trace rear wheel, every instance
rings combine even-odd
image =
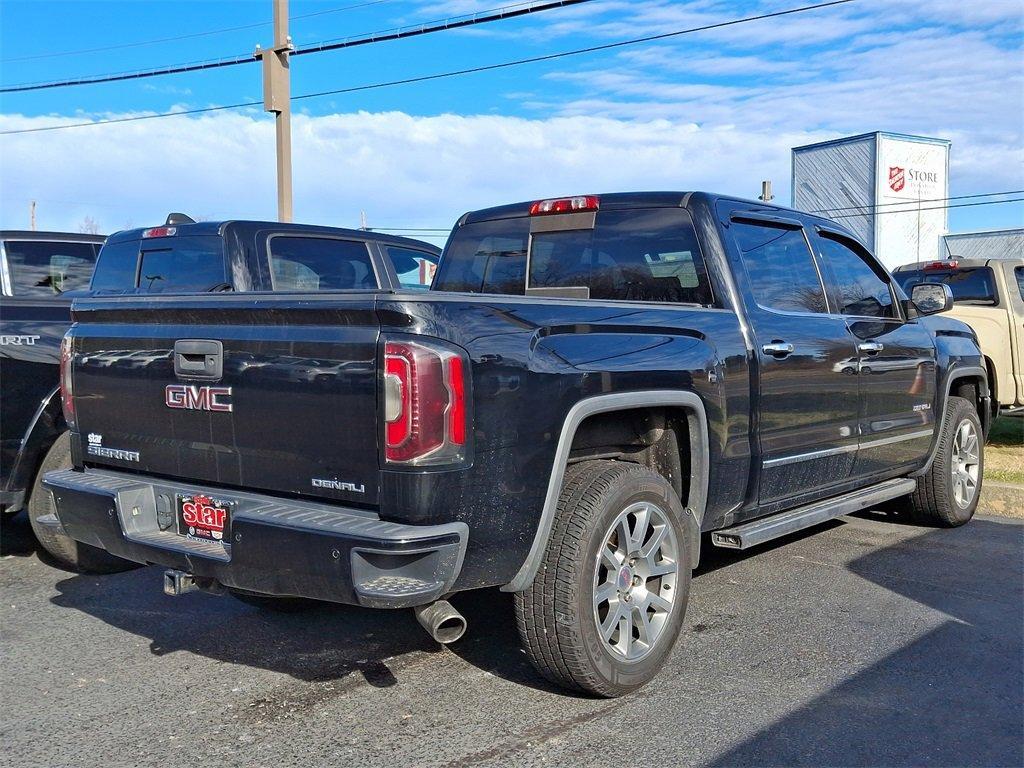
[[[609,697],[626,694],[652,680],[668,658],[681,627],[687,603],[691,575],[681,503],[669,483],[651,470],[632,464],[610,461],[592,461],[572,466],[568,471],[545,554],[534,582],[516,596],[517,624],[526,653],[541,674],[560,686]]]
[[[940,433],[939,443],[934,460],[927,474],[919,478],[916,492],[910,496],[912,514],[915,520],[926,524],[954,527],[965,524],[973,517],[980,498],[984,465],[984,444],[982,427],[975,408],[971,402],[963,398],[951,396],[948,401]]]
[[[33,486],[27,506],[27,513],[31,527],[39,543],[49,554],[63,565],[78,571],[92,573],[113,573],[140,567],[139,564],[114,556],[102,549],[78,542],[68,536],[59,528],[41,522],[41,518],[56,518],[56,511],[51,494],[41,483],[46,472],[72,468],[70,449],[70,433],[64,432],[53,444],[43,460]]]

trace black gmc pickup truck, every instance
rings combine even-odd
[[[5,516],[25,508],[39,543],[60,563],[85,572],[111,572],[137,565],[65,536],[59,529],[38,523],[53,516],[52,497],[41,485],[44,472],[70,464],[70,445],[57,387],[60,342],[71,323],[71,298],[89,293],[142,295],[235,290],[286,290],[330,284],[337,288],[361,287],[367,279],[363,263],[388,287],[426,288],[440,250],[420,241],[369,232],[270,222],[196,223],[182,214],[170,214],[165,226],[113,234],[104,248],[104,236],[65,233],[0,231],[0,360],[2,452],[0,456],[0,508]],[[300,260],[287,265],[280,255],[296,243],[309,246]],[[167,232],[178,232],[173,250],[164,246]],[[278,252],[273,266],[289,272],[271,274],[270,248]],[[129,368],[147,355],[145,351],[125,361]],[[362,255],[354,262],[346,256],[352,251]]]
[[[522,644],[541,673],[563,686],[610,697],[630,691],[654,677],[678,636],[705,531],[714,545],[743,549],[837,516],[900,498],[920,521],[953,527],[971,519],[981,489],[983,441],[993,408],[977,341],[967,325],[928,315],[951,306],[944,286],[918,286],[911,302],[852,234],[829,220],[765,204],[702,193],[661,192],[584,196],[504,206],[463,215],[451,234],[429,293],[402,291],[372,279],[348,291],[298,282],[290,291],[96,298],[77,301],[62,355],[64,396],[74,468],[47,474],[58,514],[47,522],[73,537],[131,560],[165,566],[168,592],[202,588],[265,601],[301,597],[382,608],[415,607],[420,622],[441,642],[458,639],[466,622],[444,598],[461,590],[497,586],[513,592]]]

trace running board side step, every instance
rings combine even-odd
[[[742,550],[830,520],[914,492],[917,481],[909,477],[891,480],[846,494],[775,514],[730,528],[712,532],[712,543],[719,547]]]

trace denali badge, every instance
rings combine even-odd
[[[232,403],[225,400],[232,395],[232,387],[183,385],[168,385],[165,390],[165,403],[167,407],[175,409],[201,410],[219,412],[232,412],[233,408]]]
[[[349,482],[344,482],[334,479],[325,479],[311,478],[312,487],[359,493],[365,493],[365,488],[364,484],[357,484]]]

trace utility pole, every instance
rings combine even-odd
[[[264,111],[275,113],[276,135],[276,158],[278,217],[281,222],[289,222],[293,219],[290,108],[290,78],[289,55],[293,47],[288,31],[288,0],[273,0],[274,44],[266,50],[258,46],[254,55],[263,61]]]
[[[36,201],[32,200],[30,203],[30,227],[32,231],[36,231]]]
[[[769,202],[774,199],[772,192],[772,183],[769,179],[762,181],[762,191],[759,199],[765,202]]]

